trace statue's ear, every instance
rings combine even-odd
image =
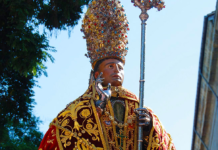
[[[98,77],[99,73],[97,70],[94,75],[95,79]]]

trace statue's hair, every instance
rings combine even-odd
[[[108,59],[116,59],[122,62],[123,62],[122,59],[116,58],[105,58],[103,59],[102,59],[96,62],[95,66],[94,67],[93,76],[95,73],[95,72],[99,71],[99,67],[102,62]]]

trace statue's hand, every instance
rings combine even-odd
[[[104,78],[101,78],[101,77],[103,73],[101,72],[97,78],[95,82],[95,87],[98,94],[100,98],[97,102],[96,100],[96,106],[102,108],[100,109],[104,109],[106,107],[107,101],[110,99],[111,95],[111,85],[109,82],[108,85],[107,90],[103,90],[103,88],[101,84],[102,83]]]
[[[151,125],[152,121],[152,120],[147,109],[145,108],[136,108],[138,109],[134,109],[134,111],[138,119],[138,125],[144,127],[142,128],[146,128]]]

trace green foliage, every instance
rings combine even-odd
[[[82,6],[89,3],[88,2],[91,0],[64,0],[64,2],[60,0],[49,0],[51,1],[47,4],[42,5],[42,9],[39,13],[37,17],[37,18],[39,21],[39,23],[43,23],[49,30],[51,30],[55,28],[60,29],[67,29],[64,27],[69,26],[67,27],[72,27],[78,23],[78,19],[82,16],[79,15],[82,13]]]
[[[51,46],[50,46],[47,38],[46,33],[40,34],[37,27],[41,24],[51,32],[55,29],[63,30],[67,28],[71,28],[77,24],[82,12],[82,6],[88,4],[90,0],[66,0],[62,1],[58,0],[52,0],[48,1],[42,0],[17,0],[13,1],[7,0],[0,0],[0,80],[0,150],[20,150],[18,149],[26,150],[37,149],[42,138],[42,134],[38,129],[37,125],[41,122],[31,113],[34,106],[34,98],[33,100],[34,93],[33,88],[36,84],[35,78],[36,78],[43,74],[47,76],[45,62],[48,60],[54,61],[54,59],[50,53],[57,51]]]

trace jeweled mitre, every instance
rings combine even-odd
[[[125,57],[127,53],[128,49],[126,46],[128,42],[127,37],[127,32],[129,29],[129,23],[125,14],[123,6],[118,0],[95,0],[90,3],[87,11],[84,18],[81,31],[84,32],[84,39],[86,39],[87,45],[87,50],[88,52],[84,55],[89,58],[93,68],[98,60],[106,58],[118,58],[125,63]]]

